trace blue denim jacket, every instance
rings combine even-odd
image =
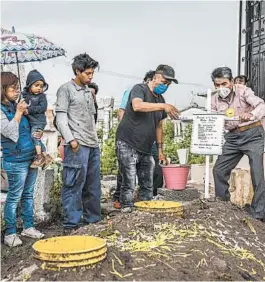
[[[31,136],[30,126],[28,121],[26,117],[22,116],[19,126],[19,138],[17,142],[15,142],[11,139],[7,138],[1,134],[1,146],[3,149],[3,159],[8,162],[21,162],[33,160],[35,153],[35,148]],[[1,104],[1,109],[7,117],[9,121],[13,119],[15,115],[15,104],[11,103],[8,106]]]

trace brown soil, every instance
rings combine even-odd
[[[255,220],[250,220],[250,225],[243,221],[247,214],[229,203],[220,202],[210,203],[197,202],[186,210],[183,218],[177,218],[173,215],[153,214],[136,211],[130,214],[124,214],[117,212],[106,215],[103,221],[97,224],[85,226],[77,230],[76,234],[85,234],[99,236],[108,240],[108,255],[104,261],[92,267],[83,267],[72,269],[55,271],[41,268],[42,262],[33,258],[32,245],[35,240],[23,239],[24,246],[11,249],[2,245],[2,279],[12,280],[20,274],[21,270],[33,264],[37,264],[40,268],[24,279],[32,281],[115,281],[120,280],[155,281],[183,280],[196,281],[211,281],[215,280],[230,281],[248,280],[255,281],[265,280],[265,224]],[[45,226],[39,226],[49,237],[61,235],[63,230],[59,225],[50,223]]]

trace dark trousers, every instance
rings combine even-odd
[[[80,146],[79,150],[75,154],[72,150],[70,146],[65,146],[64,152],[65,156],[63,164],[63,178],[62,197],[62,201],[64,212],[64,228],[72,228],[78,226],[82,215],[85,223],[93,223],[99,221],[101,218],[101,195],[100,172],[100,153],[99,148],[93,148],[84,146]]]
[[[158,154],[157,152],[157,154],[153,154],[153,156],[155,163],[153,177],[153,195],[156,196],[157,194],[157,190],[158,188],[162,188],[164,183],[162,169],[159,163]],[[113,201],[117,201],[116,200],[120,201],[120,193],[122,182],[122,177],[119,169],[118,168],[117,180],[117,184],[116,189],[113,195]],[[155,149],[157,150],[156,144],[154,144]]]
[[[136,184],[136,175],[138,176],[138,180],[140,188],[139,193],[139,197],[141,201],[151,200],[153,197],[153,181],[154,161],[153,157],[150,155],[143,154],[137,151],[121,140],[117,140],[116,146],[117,150],[117,154],[120,172],[122,180],[120,196],[121,207],[133,207],[133,195]]]
[[[228,132],[225,136],[225,142],[223,150],[223,154],[219,156],[213,169],[213,172],[215,184],[215,194],[225,200],[230,200],[229,186],[228,182],[231,172],[237,165],[244,154],[248,156],[250,165],[250,169],[254,192],[254,194],[250,209],[251,214],[255,218],[263,218],[265,215],[265,193],[264,170],[263,164],[264,142],[264,130],[262,126],[258,126],[247,130],[243,132]]]

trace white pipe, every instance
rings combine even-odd
[[[207,200],[210,197],[209,192],[210,172],[210,156],[208,155],[206,155],[205,162],[205,194],[204,196]],[[209,89],[207,91],[207,113],[211,113],[211,99],[212,91],[213,90]]]

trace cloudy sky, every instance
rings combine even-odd
[[[50,103],[54,102],[58,87],[73,77],[70,64],[73,57],[79,53],[86,52],[100,63],[100,71],[95,73],[94,80],[100,87],[99,97],[113,96],[118,104],[125,89],[138,82],[137,77],[142,78],[147,70],[154,69],[160,64],[169,64],[174,68],[180,84],[171,86],[169,91],[165,95],[166,101],[175,104],[181,109],[189,104],[192,98],[191,91],[198,92],[212,86],[210,78],[210,74],[213,68],[224,65],[230,66],[235,74],[237,65],[238,19],[238,2],[234,1],[178,1],[172,2],[130,1],[96,1],[2,1],[1,26],[8,29],[14,26],[17,32],[32,33],[46,37],[67,51],[67,57],[49,60],[41,63],[25,64],[27,71],[34,67],[42,72],[50,85],[48,95]],[[110,75],[110,72],[135,77],[135,79],[124,78],[119,76]]]

